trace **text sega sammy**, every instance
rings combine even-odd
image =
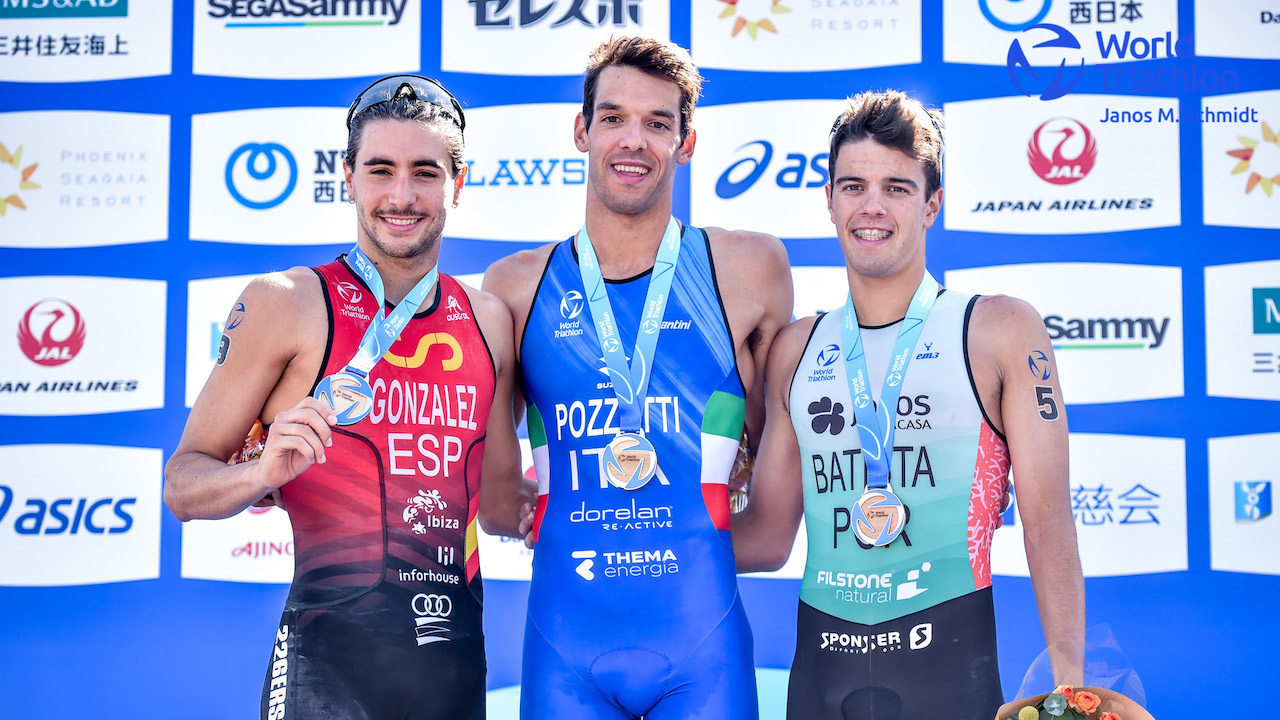
[[[268,20],[275,18],[310,17],[332,17],[347,18],[351,16],[392,16],[387,25],[397,25],[403,16],[408,0],[208,0],[209,18],[243,18],[247,17]]]
[[[448,428],[473,431],[478,428],[474,418],[477,401],[477,390],[474,385],[416,382],[378,378],[373,381],[373,407],[367,421],[376,426],[382,423],[429,427],[434,430],[419,432],[387,432],[389,472],[394,475],[420,475],[434,477],[442,473],[447,477],[453,475],[452,465],[463,458],[464,450],[462,439],[448,432]]]

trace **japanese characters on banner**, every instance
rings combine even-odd
[[[1188,569],[1186,484],[1184,440],[1134,436],[1073,433],[1070,438],[1071,498],[1083,570],[1086,578],[1182,571]],[[1021,526],[1016,513],[1007,513],[1006,526],[997,531],[992,548],[992,566],[995,574],[1029,576]],[[1124,547],[1126,552],[1116,552],[1117,547]]]
[[[173,8],[170,3],[156,3],[143,0],[126,0],[7,0],[0,5],[0,53],[7,61],[0,65],[0,81],[66,83],[169,75],[172,67]]]

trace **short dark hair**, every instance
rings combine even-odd
[[[702,77],[687,51],[672,43],[639,36],[611,37],[595,49],[589,57],[583,88],[583,114],[585,125],[589,129],[594,110],[599,74],[608,66],[633,67],[651,76],[674,83],[680,91],[681,140],[686,139],[691,128],[692,116],[701,91]]]
[[[883,146],[899,150],[921,164],[926,180],[926,197],[931,197],[941,186],[944,147],[943,116],[939,110],[926,108],[922,103],[899,91],[891,90],[883,92],[863,92],[849,98],[832,128],[830,136],[828,166],[829,175],[834,177],[837,154],[842,145],[870,138]]]
[[[361,143],[366,125],[372,121],[387,119],[419,123],[424,127],[437,130],[444,138],[449,154],[451,175],[456,178],[462,171],[464,142],[462,133],[457,121],[451,113],[437,105],[407,97],[400,97],[373,105],[355,115],[352,119],[344,159],[349,167],[354,168],[356,155]]]

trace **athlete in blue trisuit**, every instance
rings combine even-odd
[[[513,313],[539,490],[529,541],[536,542],[523,659],[521,714],[523,718],[741,719],[757,717],[752,638],[738,590],[729,527],[729,477],[745,429],[756,438],[762,425],[764,361],[774,334],[790,320],[792,292],[785,249],[774,236],[685,226],[671,217],[673,174],[693,153],[696,136],[689,125],[702,80],[685,51],[662,41],[624,36],[594,50],[585,79],[583,112],[575,120],[574,136],[589,165],[585,227],[561,243],[515,254],[489,267],[483,287],[503,298]]]
[[[1028,303],[1006,296],[971,296],[941,288],[925,268],[925,236],[941,209],[942,117],[900,92],[858,94],[847,103],[830,135],[828,207],[847,266],[849,293],[845,308],[795,322],[779,333],[768,361],[767,419],[746,509],[732,520],[739,570],[774,569],[786,562],[802,512],[807,527],[808,555],[799,599],[797,642],[788,695],[789,719],[887,720],[938,717],[989,720],[1002,703],[991,589],[990,545],[1012,469],[1031,576],[1048,645],[1083,635],[1084,591],[1068,487],[1066,419],[1051,346],[1040,317]],[[1053,659],[1057,682],[1079,683],[1082,657],[1065,641]]]

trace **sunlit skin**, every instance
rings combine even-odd
[[[588,228],[593,216],[609,213],[625,216],[659,216],[664,224],[670,213],[673,177],[676,166],[688,163],[696,140],[692,130],[683,142],[680,135],[680,91],[674,84],[631,67],[609,66],[600,73],[590,127],[580,114],[575,123],[575,143],[580,151],[589,152]]]
[[[359,227],[358,238],[361,247],[383,272],[386,265],[424,273],[437,259],[440,239],[447,216],[447,204],[457,203],[465,178],[465,169],[455,178],[450,175],[448,147],[439,131],[414,122],[386,119],[373,121],[366,127],[353,167],[344,164],[348,192],[355,200]]]
[[[942,188],[927,198],[925,177],[921,164],[899,150],[882,145],[870,138],[842,145],[838,153],[832,181],[827,187],[829,213],[847,261],[850,287],[861,320],[863,316],[859,295],[870,289],[908,285],[907,298],[913,292],[925,269],[925,235],[936,219],[942,203]],[[874,322],[875,318],[867,317],[862,322]]]

